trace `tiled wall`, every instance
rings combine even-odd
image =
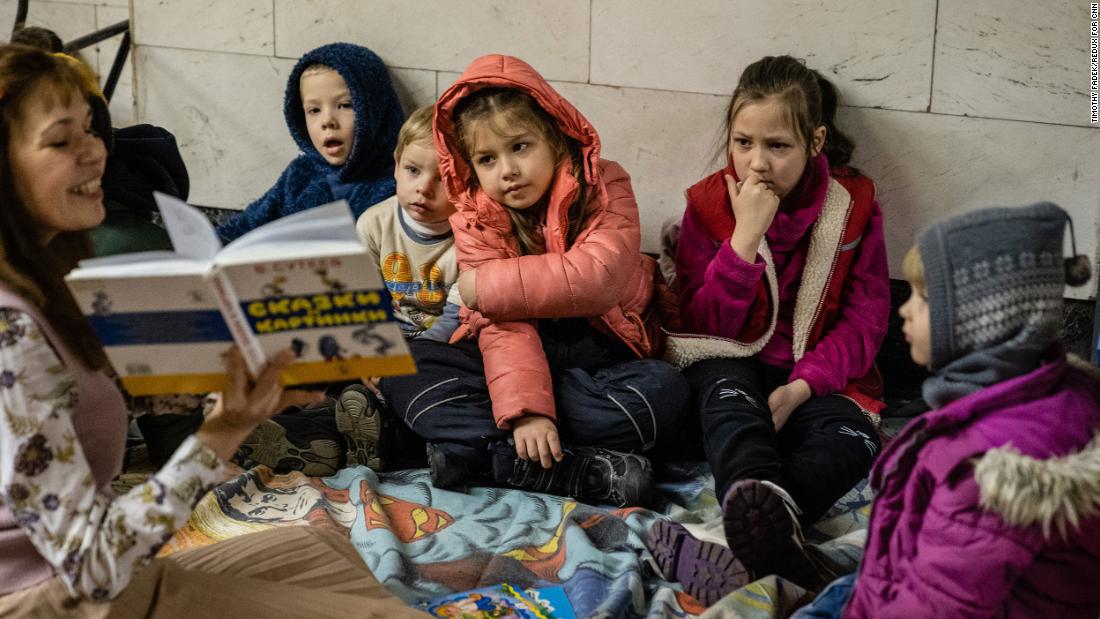
[[[132,0],[136,39],[136,119],[168,127],[179,137],[192,177],[192,201],[203,204],[241,208],[268,187],[295,152],[280,113],[285,78],[297,56],[316,45],[340,39],[368,45],[387,61],[407,107],[431,103],[475,56],[491,52],[515,53],[531,63],[586,114],[601,132],[606,157],[620,161],[632,175],[642,217],[645,249],[655,249],[660,222],[682,212],[682,190],[709,171],[727,98],[744,66],[765,54],[792,53],[835,81],[844,102],[839,123],[858,142],[855,162],[878,183],[894,275],[916,231],[939,217],[983,206],[1053,200],[1075,216],[1078,248],[1095,256],[1100,235],[1100,131],[1088,121],[1088,3],[1079,1],[965,0],[702,0],[684,3],[655,0],[425,0]],[[32,2],[32,18],[38,4],[87,20],[117,8],[99,3]],[[1095,295],[1095,283],[1067,294],[1080,298]]]
[[[69,0],[65,2],[30,0],[26,24],[49,28],[55,31],[64,41],[68,41],[122,21],[128,20],[130,15],[129,0]],[[117,127],[136,123],[132,86],[132,62],[128,60],[121,75],[110,105],[112,120]],[[81,54],[102,77],[101,83],[106,80],[122,38],[119,35],[83,50]],[[0,0],[0,40],[7,41],[16,15],[18,2],[14,0]]]

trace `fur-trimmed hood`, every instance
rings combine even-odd
[[[1010,444],[989,450],[975,461],[974,473],[980,492],[982,507],[1001,516],[1008,525],[1019,526],[1039,525],[1047,537],[1055,530],[1063,538],[1083,520],[1100,513],[1100,427],[1095,436],[1083,448],[1064,455],[1044,459],[1026,455]],[[1100,386],[1100,368],[1068,354],[1066,362]]]
[[[876,494],[863,561],[845,617],[1001,616],[1054,617],[1098,617],[1100,609],[1100,499],[1100,370],[1066,356],[1060,346],[1053,346],[1038,369],[975,392],[916,418],[881,452],[870,478]]]
[[[979,487],[982,507],[1001,516],[1007,524],[1015,526],[1041,525],[1044,536],[1049,536],[1054,529],[1064,538],[1085,519],[1100,513],[1100,433],[1082,449],[1065,456],[1042,459],[1026,456],[1010,445],[990,450],[976,460],[974,474]]]

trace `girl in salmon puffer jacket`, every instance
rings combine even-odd
[[[428,441],[432,483],[441,489],[478,485],[503,485],[619,505],[642,505],[650,493],[652,467],[644,454],[668,442],[688,399],[688,383],[671,365],[655,359],[658,329],[651,315],[656,263],[640,253],[639,217],[628,174],[616,163],[600,159],[600,140],[593,126],[531,67],[513,56],[489,55],[476,60],[436,104],[435,137],[445,189],[458,210],[451,220],[461,275],[458,282],[463,302],[462,325],[449,344],[411,341],[419,372],[414,376],[386,378],[380,387],[403,421]]]

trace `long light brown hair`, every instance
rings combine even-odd
[[[463,99],[455,109],[454,118],[458,142],[462,151],[461,155],[471,169],[467,183],[470,187],[476,187],[478,182],[471,157],[475,128],[489,122],[490,129],[504,137],[518,132],[517,128],[525,128],[534,132],[547,142],[557,163],[568,157],[572,164],[572,172],[581,187],[576,198],[568,207],[567,214],[568,226],[567,247],[572,245],[584,224],[586,199],[587,194],[579,146],[562,132],[554,118],[539,106],[531,96],[519,90],[507,88],[485,88]],[[544,210],[517,210],[506,207],[521,255],[545,253],[545,242],[537,234],[537,229],[545,214]]]
[[[836,127],[835,120],[838,104],[837,91],[831,82],[818,72],[807,67],[801,60],[788,56],[768,56],[749,65],[742,74],[730,100],[725,119],[725,148],[723,159],[729,151],[733,119],[745,105],[762,102],[773,97],[782,102],[788,113],[788,126],[802,140],[809,158],[813,157],[813,135],[818,126],[826,126],[826,135],[823,150],[832,168],[847,166],[850,162],[855,146],[851,139]]]
[[[13,134],[21,125],[28,105],[68,105],[73,97],[89,97],[88,84],[95,81],[89,69],[80,63],[24,45],[5,45],[0,48],[0,283],[38,309],[69,350],[89,369],[99,369],[107,364],[102,348],[63,280],[64,275],[73,268],[78,260],[91,254],[91,245],[85,232],[65,232],[57,234],[45,248],[39,244],[39,235],[30,233],[38,227],[15,189],[9,152]]]

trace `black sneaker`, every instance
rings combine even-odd
[[[476,467],[475,463],[429,441],[426,445],[426,453],[432,486],[439,489],[459,491],[466,491],[470,486],[487,485],[494,485],[493,476],[484,463],[482,467]]]
[[[772,574],[776,574],[811,591],[819,591],[825,583],[823,576],[806,551],[798,518],[799,511],[793,500],[785,490],[771,482],[749,479],[735,482],[727,492],[722,503],[724,529],[730,550],[757,579]]]
[[[342,466],[343,444],[328,436],[310,436],[312,428],[305,423],[301,429],[295,426],[289,434],[284,426],[270,418],[258,425],[252,433],[242,441],[233,459],[236,463],[245,468],[251,468],[257,465],[264,465],[279,473],[298,471],[310,477],[325,477],[333,475]]]
[[[643,505],[648,502],[652,488],[652,467],[648,458],[638,455],[591,447],[564,448],[564,459],[546,470],[537,462],[513,457],[510,471],[497,469],[498,482],[517,488],[576,498],[596,503],[609,504],[621,507]]]
[[[379,447],[383,424],[381,406],[374,394],[363,385],[354,384],[344,388],[337,401],[335,411],[335,420],[337,428],[344,436],[347,443],[347,466],[363,465],[375,470],[380,470],[383,465]]]

